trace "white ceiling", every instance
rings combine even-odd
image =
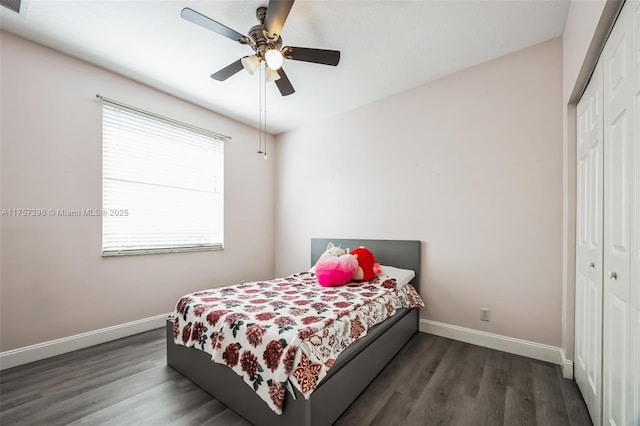
[[[336,67],[285,60],[284,69],[297,92],[282,98],[273,82],[267,86],[267,120],[269,132],[276,134],[358,107],[423,84],[443,76],[555,37],[563,34],[569,6],[568,1],[553,0],[461,1],[325,1],[297,0],[281,33],[285,45],[341,50],[341,63]],[[158,89],[256,127],[259,119],[259,78],[242,71],[223,83],[209,78],[212,73],[242,57],[252,53],[251,49],[180,18],[180,9],[189,7],[243,34],[256,23],[255,8],[267,5],[267,0],[199,1],[139,0],[133,1],[57,0],[26,0],[27,12],[19,15],[0,7],[0,28],[144,83]]]

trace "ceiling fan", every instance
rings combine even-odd
[[[267,7],[260,7],[255,11],[259,24],[252,27],[248,32],[248,37],[189,8],[182,9],[181,17],[191,22],[229,38],[241,44],[248,45],[254,50],[255,54],[241,58],[211,75],[214,80],[223,81],[234,75],[244,68],[253,75],[263,60],[266,64],[266,80],[275,82],[282,96],[286,96],[295,92],[293,87],[282,67],[283,59],[294,60],[328,65],[337,66],[340,59],[340,51],[300,47],[282,46],[282,39],[280,33],[295,0],[270,0]]]

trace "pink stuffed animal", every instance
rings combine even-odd
[[[343,249],[339,247],[335,247],[333,243],[329,243],[326,250],[318,260],[315,266],[315,272],[319,283],[323,286],[327,287],[340,286],[349,282],[358,268],[358,262],[356,258],[349,253],[349,249]]]

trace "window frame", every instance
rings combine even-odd
[[[106,257],[147,254],[205,251],[215,251],[224,249],[224,231],[225,225],[224,214],[225,186],[224,182],[225,144],[231,137],[214,132],[176,120],[120,103],[97,95],[102,102],[102,173],[101,183],[102,187],[102,209],[100,213],[102,217],[101,242],[102,257]],[[220,149],[221,170],[216,173],[216,177],[221,177],[221,210],[219,219],[214,219],[220,221],[220,242],[216,242],[204,244],[168,244],[164,247],[116,248],[105,248],[105,221],[109,214],[105,207],[105,108],[134,115],[140,118],[171,127],[180,131],[195,134],[209,139],[218,145],[213,149]],[[204,191],[214,195],[216,191]],[[152,185],[148,182],[139,182],[148,185]],[[186,187],[181,189],[188,190]]]

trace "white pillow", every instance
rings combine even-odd
[[[381,275],[387,276],[396,280],[397,285],[397,289],[399,289],[410,282],[415,276],[415,272],[412,270],[403,269],[390,266],[381,265],[382,270]]]

